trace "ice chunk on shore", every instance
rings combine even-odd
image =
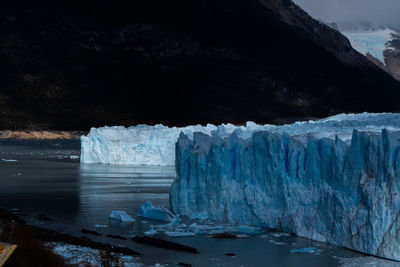
[[[237,126],[230,124],[224,124],[217,126],[209,124],[206,126],[197,125],[180,128],[174,127],[170,128],[162,125],[151,126],[145,125],[140,125],[127,128],[119,126],[112,127],[92,128],[87,136],[81,136],[81,163],[88,163],[148,165],[175,165],[175,144],[182,132],[192,140],[194,132],[200,132],[210,135],[214,135],[224,138],[234,132],[240,137],[244,139],[250,138],[254,132],[262,131],[266,131],[294,136],[300,136],[311,135],[317,138],[328,138],[333,139],[337,136],[344,141],[350,140],[353,128],[362,131],[380,132],[384,128],[391,130],[400,130],[400,115],[387,113],[378,114],[368,113],[361,114],[341,114],[317,121],[298,122],[291,124],[279,126],[273,125],[258,125],[252,122],[247,122],[245,126]]]
[[[146,201],[139,211],[138,216],[144,218],[153,219],[168,222],[172,222],[177,217],[173,213],[164,207],[160,206],[154,206],[150,201]]]
[[[177,143],[176,152],[177,176],[171,188],[170,201],[173,212],[190,217],[196,214],[206,214],[210,220],[226,223],[243,224],[259,226],[295,234],[300,236],[349,248],[369,254],[391,259],[400,260],[400,213],[400,132],[385,129],[398,129],[399,121],[399,114],[373,115],[378,121],[373,121],[370,116],[356,116],[357,120],[352,119],[353,128],[358,128],[364,131],[352,130],[349,141],[344,141],[339,138],[318,138],[314,135],[291,135],[284,133],[265,131],[254,133],[248,139],[240,137],[235,133],[226,138],[195,133],[193,140],[182,134]],[[348,131],[349,127],[346,120],[334,118],[326,122],[316,124],[335,127],[340,131]]]
[[[110,215],[110,219],[118,221],[125,223],[135,223],[133,222],[137,221],[128,214],[124,211],[122,211],[113,210]]]

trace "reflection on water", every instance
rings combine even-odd
[[[49,164],[44,160],[34,160],[18,159],[18,162],[0,162],[0,205],[11,207],[17,207],[28,211],[44,213],[51,213],[57,216],[68,218],[76,218],[80,203],[79,167],[72,163],[68,162],[58,162],[54,161]]]
[[[159,205],[168,205],[168,197],[169,189],[175,175],[175,170],[173,166],[156,167],[138,166],[115,166],[95,164],[81,164],[74,156],[79,155],[81,143],[72,141],[1,141],[0,146],[0,205],[18,208],[34,214],[44,213],[49,214],[60,223],[66,223],[88,227],[98,224],[108,224],[108,217],[111,210],[125,210],[134,217],[142,205],[146,200],[150,200]]]
[[[154,204],[168,206],[169,200],[169,189],[175,175],[175,170],[173,166],[167,167],[121,166],[112,166],[92,164],[80,164],[80,210],[81,216],[85,216],[82,220],[86,222],[93,222],[103,224],[107,224],[109,215],[111,210],[123,210],[134,216],[138,213],[139,209],[146,200],[151,200]]]

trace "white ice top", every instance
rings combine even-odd
[[[147,165],[175,165],[175,144],[181,132],[192,138],[194,132],[200,132],[210,135],[217,135],[221,137],[225,137],[235,131],[239,137],[248,138],[255,132],[260,131],[266,131],[285,134],[292,136],[312,135],[317,138],[329,138],[333,139],[337,136],[344,141],[348,141],[351,137],[353,129],[364,131],[379,133],[382,129],[395,130],[400,130],[400,114],[386,113],[363,113],[361,114],[342,114],[315,121],[298,122],[281,126],[271,125],[259,125],[252,122],[247,122],[245,126],[237,126],[230,124],[224,124],[217,126],[209,124],[205,126],[198,125],[179,128],[180,127],[168,127],[160,124],[155,126],[141,125],[126,128],[121,126],[92,128],[88,135],[81,137],[81,163],[87,163]]]

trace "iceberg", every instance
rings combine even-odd
[[[204,214],[212,221],[256,226],[295,234],[299,236],[344,247],[372,255],[400,261],[400,114],[373,114],[365,113],[361,114],[340,115],[313,122],[307,122],[281,126],[265,126],[264,130],[241,133],[235,131],[227,137],[216,134],[194,133],[191,138],[182,132],[176,145],[176,163],[177,177],[171,186],[170,201],[172,211],[176,214],[192,217],[198,214]]]
[[[110,219],[118,221],[125,223],[135,223],[133,222],[137,221],[128,214],[124,211],[116,211],[112,210],[110,214]]]
[[[154,206],[150,201],[146,201],[139,211],[138,216],[143,218],[159,220],[159,221],[172,222],[179,219],[170,211],[164,207],[160,206]]]

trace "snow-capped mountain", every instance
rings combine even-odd
[[[389,28],[385,28],[383,29],[379,29],[367,31],[359,32],[347,32],[343,31],[343,34],[350,40],[351,44],[356,50],[365,55],[369,54],[374,57],[381,61],[381,62],[385,64],[385,58],[384,54],[387,49],[393,49],[391,46],[391,42],[395,37],[398,33],[393,30]]]
[[[399,32],[387,27],[383,27],[379,28],[361,29],[360,28],[348,30],[342,30],[342,33],[350,40],[352,47],[389,73],[396,79],[400,80],[400,34]]]
[[[261,123],[287,123],[297,118],[322,117],[343,112],[364,112],[400,111],[400,84],[352,48],[348,39],[337,31],[315,20],[290,0],[175,0],[171,1],[150,0],[146,1],[131,1],[129,6],[111,5],[104,7],[81,6],[77,8],[51,7],[27,9],[1,9],[0,14],[0,112],[0,129],[85,129],[107,125],[165,124],[179,126],[210,123],[219,124],[228,122],[240,124],[249,120]]]

